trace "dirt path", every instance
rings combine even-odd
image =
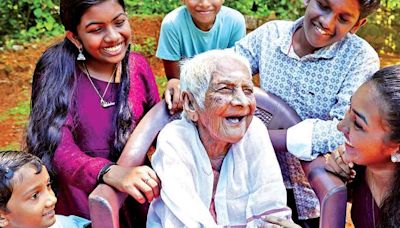
[[[37,60],[44,50],[50,45],[62,39],[62,36],[42,41],[41,43],[26,44],[22,50],[16,51],[6,50],[8,51],[0,51],[0,145],[0,149],[18,149],[23,141],[23,133],[25,129],[26,120],[29,113],[29,100],[32,74]],[[160,88],[165,85],[165,80],[163,68],[161,61],[154,57],[154,52],[159,34],[159,30],[162,19],[160,16],[133,16],[130,21],[133,29],[133,43],[136,49],[145,54],[150,63]],[[382,65],[400,64],[400,56],[386,55],[382,55]]]

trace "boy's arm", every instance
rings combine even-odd
[[[167,60],[163,59],[163,63],[165,71],[165,74],[168,80],[175,78],[179,79],[180,78],[180,74],[179,61],[175,61]]]

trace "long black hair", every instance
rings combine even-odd
[[[385,120],[390,128],[389,139],[393,142],[400,143],[400,69],[400,65],[393,66],[384,68],[375,73],[371,79],[366,83],[371,83],[376,89],[382,101],[383,101],[380,109],[383,110]],[[381,212],[381,217],[377,227],[383,228],[398,227],[400,223],[400,182],[400,163],[396,162],[395,165],[395,172],[391,186],[385,198],[380,206]]]
[[[48,48],[39,59],[33,74],[31,104],[31,109],[27,133],[27,151],[37,156],[42,159],[48,170],[54,174],[52,163],[55,151],[61,139],[61,128],[65,121],[70,108],[74,105],[73,96],[76,87],[77,75],[77,60],[78,50],[73,43],[66,38],[64,40]],[[128,62],[129,58],[129,47],[126,54],[122,61],[121,80],[117,94],[116,107],[113,119],[114,137],[113,142],[110,142],[111,160],[115,161],[119,156],[134,126],[131,107],[128,103],[128,96],[130,87],[129,66]],[[67,30],[77,34],[77,27],[83,14],[91,7],[108,0],[60,0],[60,15],[62,23]],[[117,0],[124,10],[126,8],[123,0]]]

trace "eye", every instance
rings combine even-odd
[[[246,95],[249,95],[253,93],[253,89],[251,88],[244,88],[243,90]]]
[[[219,88],[218,91],[218,92],[223,93],[229,93],[233,91],[233,89],[229,87],[221,87],[223,88]]]
[[[357,130],[363,130],[363,128],[355,119],[353,123],[354,123],[354,128]]]
[[[100,27],[95,27],[97,28],[90,29],[89,32],[90,33],[98,33],[103,29]]]
[[[343,17],[344,16],[339,16],[339,19],[338,19],[340,23],[343,23],[344,24],[348,22],[349,20],[348,19]]]
[[[316,1],[319,8],[323,10],[328,10],[329,8],[329,6],[320,2],[321,1]]]
[[[32,194],[30,199],[33,200],[34,200],[38,199],[39,195],[39,192],[36,192]]]
[[[124,25],[126,20],[124,19],[120,20],[118,20],[114,23],[119,27],[120,27]]]

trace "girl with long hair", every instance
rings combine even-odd
[[[88,196],[98,183],[104,183],[129,194],[140,203],[151,200],[159,194],[159,181],[153,170],[146,166],[132,167],[123,167],[115,164],[136,124],[149,109],[160,100],[154,77],[150,68],[143,56],[129,51],[131,31],[123,0],[60,0],[60,17],[66,31],[66,36],[64,40],[48,48],[40,58],[36,66],[33,77],[30,120],[27,135],[27,148],[29,152],[41,158],[49,170],[56,178],[58,196],[57,213],[69,215],[73,214],[89,219]]]

